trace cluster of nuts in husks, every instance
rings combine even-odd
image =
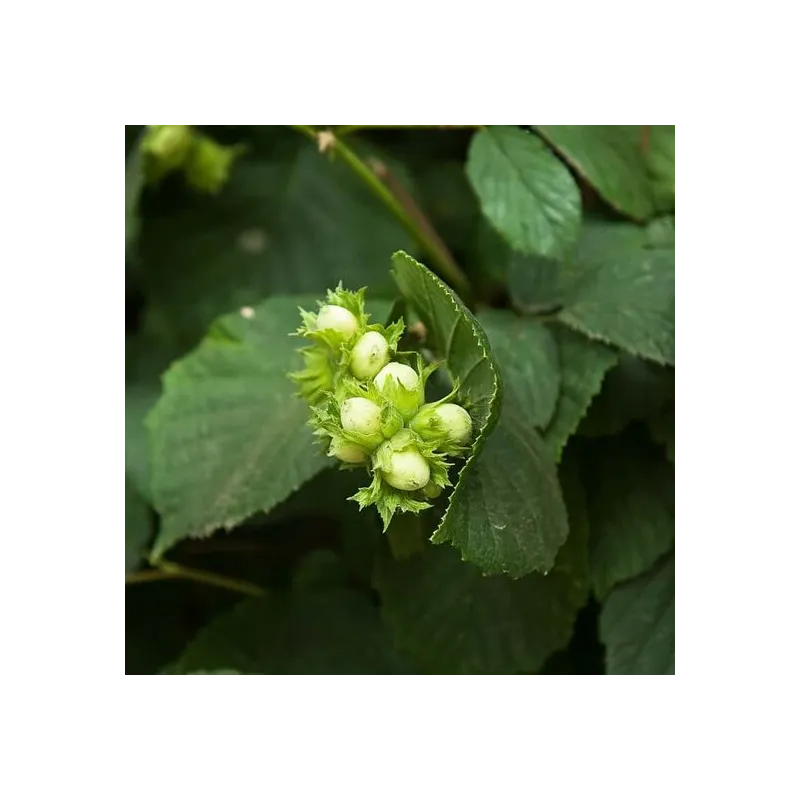
[[[466,409],[453,401],[458,387],[441,400],[425,403],[425,383],[436,367],[426,364],[417,352],[398,353],[398,345],[405,326],[401,319],[387,326],[371,324],[364,310],[363,290],[352,292],[339,288],[330,292],[316,313],[300,310],[304,325],[296,332],[313,342],[302,350],[306,368],[291,375],[311,407],[314,431],[326,445],[328,455],[339,460],[344,468],[366,467],[373,481],[353,496],[362,508],[375,504],[386,527],[396,511],[417,512],[429,507],[428,500],[439,495],[449,483],[447,458],[467,455],[472,438],[472,420]]]

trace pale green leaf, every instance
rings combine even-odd
[[[290,595],[268,595],[243,601],[231,612],[218,616],[188,645],[175,666],[175,673],[182,674],[204,670],[234,669],[243,674],[391,674],[402,671],[402,664],[381,621],[379,612],[367,596],[354,591],[331,587],[315,589],[298,589]]]
[[[672,548],[675,534],[674,503],[674,468],[636,441],[619,437],[595,447],[585,473],[591,529],[590,546],[590,561],[593,587],[596,595],[601,599],[618,583],[633,578],[651,567],[657,559]]]
[[[558,326],[552,330],[557,342],[561,376],[561,386],[554,415],[543,435],[545,445],[555,460],[559,460],[563,449],[569,438],[575,431],[600,389],[607,371],[618,361],[615,352],[601,343],[593,342],[566,328]]]
[[[561,126],[535,126],[536,130],[588,181],[611,206],[637,220],[647,219],[653,213],[653,201],[645,158],[642,149],[642,126],[565,125]]]
[[[675,562],[673,553],[663,559],[650,571],[613,589],[604,603],[600,615],[600,637],[606,647],[607,674],[671,675],[675,673]]]
[[[513,399],[519,409],[523,409],[532,423],[539,428],[545,428],[552,418],[558,400],[561,381],[558,348],[550,331],[537,320],[517,316],[509,311],[487,310],[479,313],[478,320],[488,336],[493,355],[500,367],[503,382],[504,396]]]
[[[534,255],[555,256],[564,254],[577,236],[581,213],[580,193],[569,171],[537,136],[512,126],[490,126],[475,135],[471,143],[466,168],[468,177],[478,197],[484,215],[516,250]]]
[[[205,537],[218,528],[230,528],[256,512],[271,509],[328,464],[311,437],[308,406],[298,397],[286,373],[299,366],[298,341],[287,334],[298,326],[298,305],[309,304],[306,297],[274,297],[253,308],[251,313],[229,315],[218,321],[197,349],[173,365],[164,376],[164,392],[148,419],[152,442],[151,460],[154,503],[161,516],[161,529],[153,551],[156,557],[185,537]]]

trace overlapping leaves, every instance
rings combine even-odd
[[[662,364],[675,364],[675,250],[662,228],[644,228],[625,223],[586,222],[582,228],[580,237],[564,264],[523,260],[512,261],[510,285],[513,296],[524,310],[557,305],[559,319],[588,338],[618,347],[634,355]]]
[[[450,548],[426,548],[421,554],[398,561],[387,557],[378,562],[377,587],[381,595],[384,617],[394,634],[398,647],[407,652],[424,671],[438,673],[492,674],[537,671],[551,653],[566,644],[571,634],[576,613],[585,601],[588,592],[587,529],[581,488],[573,465],[561,474],[569,507],[570,535],[548,574],[533,573],[515,580],[505,576],[483,576],[477,567],[461,561]],[[494,432],[487,443],[488,447],[499,431]]]
[[[480,202],[484,215],[515,249],[525,253],[547,256],[563,255],[575,240],[580,222],[581,206],[579,190],[568,170],[536,135],[512,126],[489,126],[473,137],[467,163],[467,174]]]
[[[566,515],[554,465],[531,421],[531,396],[517,376],[512,377],[518,397],[514,395],[506,402],[498,426],[494,428],[500,409],[500,371],[490,351],[490,344],[480,324],[449,289],[427,269],[404,254],[397,254],[393,260],[396,279],[404,295],[416,308],[427,328],[428,343],[436,355],[445,359],[450,376],[458,379],[464,395],[458,398],[471,413],[477,428],[473,451],[463,467],[446,510],[431,540],[436,543],[450,542],[461,550],[463,558],[477,565],[485,574],[504,573],[519,577],[534,570],[548,570],[567,534]],[[512,314],[494,319],[495,337],[514,337]],[[539,414],[546,417],[555,403],[555,392],[545,389]],[[548,332],[534,332],[538,342],[548,342]],[[552,358],[553,352],[545,346],[543,359]],[[509,375],[514,370],[509,360]]]
[[[649,571],[632,580],[613,589],[603,606],[600,618],[600,636],[606,647],[607,674],[675,674],[675,564],[674,553],[670,553]]]
[[[645,220],[652,214],[654,205],[644,150],[644,138],[646,133],[641,126],[562,125],[558,126],[536,126],[536,130],[589,182],[611,206],[637,220]]]
[[[570,330],[560,326],[553,331],[557,343],[561,376],[561,386],[555,411],[544,433],[544,441],[549,453],[557,461],[569,438],[576,430],[601,387],[607,372],[617,361],[616,352],[600,343],[593,342]]]
[[[652,447],[647,447],[632,435],[601,441],[593,447],[585,472],[591,528],[590,557],[592,583],[596,595],[602,599],[617,584],[635,577],[648,569],[673,546],[675,531],[674,506],[674,468]]]

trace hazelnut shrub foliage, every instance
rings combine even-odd
[[[673,674],[674,661],[674,126],[478,126],[449,128],[128,126],[126,138],[126,672],[143,674],[542,673]]]

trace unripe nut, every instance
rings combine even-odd
[[[437,408],[436,413],[451,442],[461,445],[466,445],[471,441],[472,435],[472,420],[468,412],[461,405],[450,403],[444,403]]]
[[[374,380],[375,384],[383,396],[397,408],[405,420],[411,419],[415,414],[424,400],[423,389],[419,376],[415,370],[409,366],[396,362],[391,362],[378,372]]]
[[[367,452],[362,448],[357,445],[345,443],[341,443],[337,445],[331,444],[328,455],[336,458],[342,462],[356,464],[364,463],[367,459]]]
[[[472,438],[472,420],[469,414],[462,406],[452,403],[445,403],[437,406],[432,404],[422,407],[417,415],[410,423],[411,428],[426,440],[433,439],[444,436],[447,442],[462,446],[469,444]]]
[[[350,368],[354,376],[360,380],[368,380],[376,376],[389,362],[389,344],[383,335],[376,331],[367,331],[358,341],[353,348],[351,357]]]
[[[359,434],[363,436],[380,436],[380,407],[375,403],[365,398],[356,397],[347,399],[342,403],[340,411],[340,419],[342,427],[345,431]]]
[[[419,377],[416,371],[409,366],[396,362],[391,362],[382,368],[377,374],[375,378],[375,383],[380,391],[383,391],[387,379],[390,375],[394,377],[401,386],[410,391],[416,390],[419,383]]]
[[[317,317],[317,330],[333,330],[339,332],[346,339],[351,338],[355,333],[358,327],[358,321],[353,313],[347,309],[336,305],[325,305],[319,311]]]
[[[425,487],[430,479],[430,468],[426,460],[415,447],[410,447],[404,450],[392,453],[389,464],[389,469],[383,473],[384,480],[394,488],[406,491],[414,491]]]

